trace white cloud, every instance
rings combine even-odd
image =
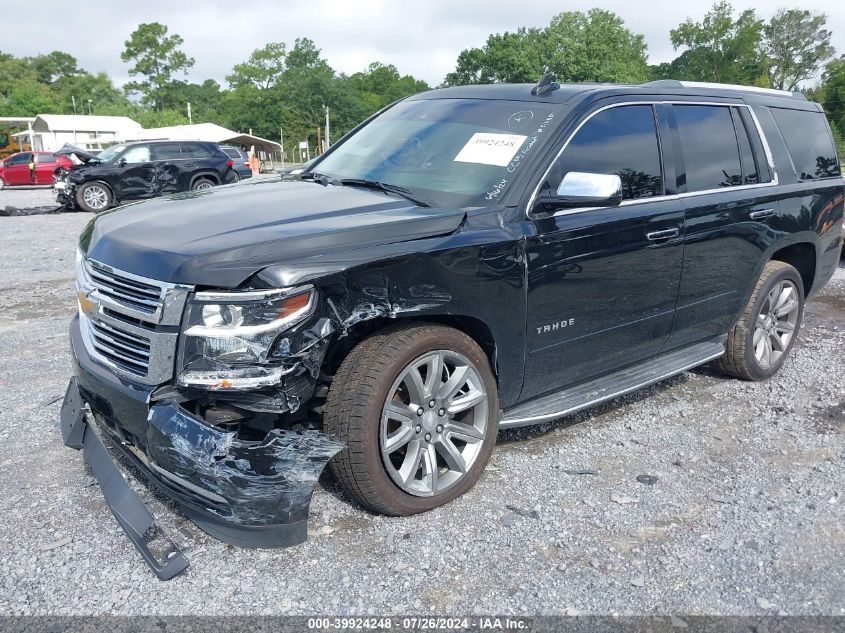
[[[290,47],[296,37],[311,37],[332,66],[341,72],[354,73],[374,61],[393,64],[402,71],[437,85],[453,69],[457,56],[463,49],[482,45],[490,33],[516,30],[519,26],[544,26],[559,11],[588,9],[583,3],[568,0],[557,4],[541,0],[499,2],[492,0],[427,0],[419,3],[406,0],[323,0],[319,2],[256,0],[236,3],[229,0],[206,0],[201,3],[176,3],[171,0],[146,0],[141,3],[87,3],[69,8],[66,2],[42,1],[35,12],[27,3],[4,3],[4,34],[0,50],[17,55],[31,55],[62,49],[76,56],[84,69],[107,72],[118,84],[128,80],[127,67],[120,59],[123,43],[140,22],[159,21],[184,38],[183,49],[197,61],[189,76],[197,82],[210,77],[223,83],[233,65],[247,58],[252,50],[270,41],[285,41]],[[632,31],[645,35],[652,63],[668,61],[674,56],[668,32],[687,17],[698,20],[712,4],[711,0],[635,2],[628,0],[607,0],[596,4],[619,14]],[[834,32],[834,47],[845,50],[845,5],[819,0],[804,0],[800,7],[828,13],[828,27]],[[760,16],[769,17],[779,5],[735,1],[735,9],[754,8]]]

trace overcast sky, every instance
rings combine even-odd
[[[545,26],[556,13],[568,10],[586,10],[590,5],[584,2],[536,0],[313,0],[211,0],[181,2],[158,0],[71,3],[40,0],[36,3],[3,1],[1,50],[21,57],[61,49],[76,56],[85,70],[106,72],[120,85],[129,79],[120,55],[125,40],[139,23],[159,21],[184,38],[183,50],[197,60],[188,77],[195,82],[211,77],[223,83],[233,65],[246,59],[252,50],[272,41],[284,41],[290,46],[297,37],[311,37],[334,69],[348,73],[363,70],[373,60],[395,65],[401,71],[436,85],[454,68],[457,55],[465,48],[482,46],[489,34],[514,30],[521,26]],[[661,1],[611,0],[593,5],[619,13],[630,30],[645,35],[651,64],[668,61],[674,57],[668,31],[689,16],[698,21],[712,4],[712,0]],[[845,3],[819,0],[801,0],[801,8],[826,12],[836,50],[845,53]],[[736,2],[735,9],[755,8],[759,16],[769,18],[779,6],[798,7],[798,2]]]

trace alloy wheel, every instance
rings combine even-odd
[[[87,206],[92,209],[97,210],[105,209],[108,203],[108,194],[104,188],[98,185],[92,185],[87,187],[83,193],[83,198]]]
[[[765,299],[757,316],[753,340],[753,348],[756,361],[762,368],[767,369],[774,365],[787,350],[794,335],[800,311],[800,301],[796,285],[788,280],[782,280],[775,284]]]
[[[392,385],[382,411],[380,426],[380,449],[383,462],[390,477],[403,491],[416,496],[431,496],[443,493],[465,477],[481,453],[486,438],[488,422],[488,397],[481,375],[472,362],[462,355],[448,350],[438,350],[423,355],[406,366]]]
[[[203,191],[211,189],[213,187],[212,183],[206,180],[207,181],[202,181],[196,184],[194,188],[197,191]]]

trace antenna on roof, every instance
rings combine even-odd
[[[546,70],[540,80],[531,90],[531,95],[536,96],[541,96],[554,91],[560,88],[560,84],[554,81],[553,82],[554,76],[549,70]]]

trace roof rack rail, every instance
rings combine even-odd
[[[777,89],[754,86],[748,86],[733,84],[676,80],[672,79],[664,79],[645,83],[640,85],[662,88],[703,88],[740,91],[767,94],[779,96],[798,98],[806,100],[806,96],[803,93]]]

